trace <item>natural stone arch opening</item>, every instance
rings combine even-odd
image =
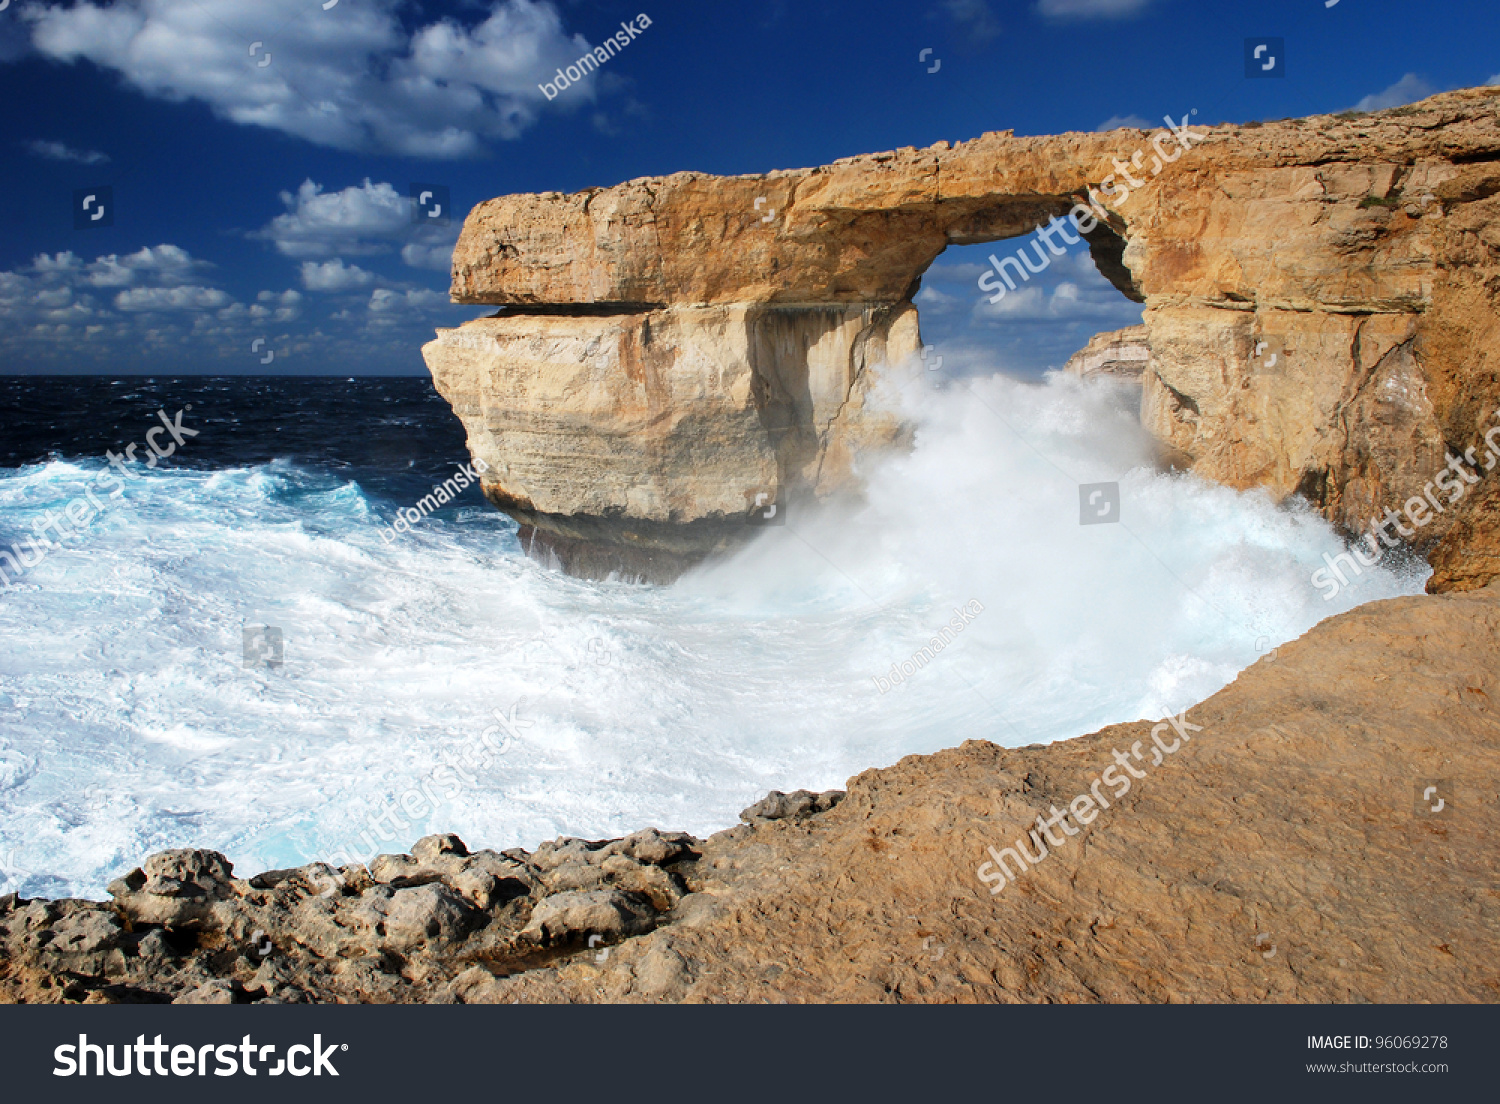
[[[1038,379],[1046,370],[1068,368],[1081,375],[1126,375],[1139,382],[1145,364],[1146,340],[1142,321],[1143,297],[1124,262],[1125,239],[1111,228],[1098,224],[1087,234],[1079,234],[1074,223],[1053,216],[1027,233],[1015,237],[951,243],[920,273],[909,300],[919,311],[924,366],[937,380],[997,372],[1024,379]],[[1130,356],[1105,363],[1099,354],[1089,352],[1086,371],[1082,353],[1123,341],[1135,346]],[[934,368],[934,356],[942,356],[941,367]]]
[[[995,244],[1027,238],[1039,227],[1067,219],[1073,232],[1081,234],[1100,274],[1130,301],[1145,304],[1145,294],[1125,261],[1128,231],[1123,223],[1115,225],[1097,219],[1069,218],[1078,210],[1079,196],[1061,195],[1005,204],[997,208],[977,212],[948,228],[945,248]],[[915,275],[919,280],[936,258]]]

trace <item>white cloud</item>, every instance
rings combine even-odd
[[[1139,321],[1141,306],[1126,300],[1094,270],[1089,276],[1062,280],[1049,291],[1044,286],[1024,285],[1008,291],[999,302],[993,303],[984,297],[974,306],[971,316],[973,322],[983,325],[1088,321],[1105,328],[1116,328]]]
[[[1004,320],[1050,318],[1047,294],[1043,288],[1023,286],[1010,291],[996,304],[982,299],[975,307],[973,313],[976,322],[989,322]]]
[[[75,149],[59,141],[36,140],[27,143],[28,150],[34,155],[45,159],[72,162],[89,165],[105,163],[111,159],[107,155],[98,151]]]
[[[373,283],[377,277],[352,265],[341,274],[342,256],[372,256],[391,252],[399,240],[401,259],[410,267],[447,272],[461,227],[460,219],[453,219],[445,226],[411,221],[411,200],[388,183],[374,183],[368,178],[360,185],[329,193],[312,180],[304,181],[296,193],[282,192],[280,198],[288,209],[250,237],[271,241],[283,255],[298,258],[331,258],[325,265],[302,264],[303,284],[310,290],[344,290]],[[325,283],[342,280],[340,287]]]
[[[30,265],[0,273],[0,345],[8,359],[36,352],[39,343],[95,356],[112,340],[138,353],[143,340],[154,341],[156,321],[138,328],[133,319],[155,319],[160,312],[207,312],[235,305],[229,293],[201,284],[201,272],[211,267],[175,245],[163,244],[125,255],[109,254],[88,262],[69,251],[38,255]],[[99,295],[115,291],[113,298],[100,301]]]
[[[362,185],[331,193],[324,192],[322,186],[306,179],[295,194],[282,192],[280,198],[290,211],[276,217],[254,237],[273,241],[280,252],[290,257],[331,257],[338,254],[367,255],[390,252],[389,240],[411,232],[410,199],[399,194],[390,183],[374,184],[367,178]]]
[[[1122,128],[1151,129],[1153,125],[1150,121],[1133,114],[1113,116],[1101,123],[1095,128],[1095,132],[1105,132]]]
[[[375,283],[376,278],[374,274],[355,265],[345,265],[341,258],[336,258],[331,261],[321,263],[313,261],[302,262],[300,273],[303,285],[308,291],[339,292],[368,287]]]
[[[115,296],[114,305],[117,310],[131,312],[154,311],[201,310],[224,307],[231,302],[230,296],[221,290],[199,286],[180,286],[167,288],[133,288],[122,291]]]
[[[317,144],[355,151],[379,150],[426,158],[468,157],[482,153],[488,140],[514,139],[535,122],[546,98],[537,85],[590,49],[583,36],[566,34],[557,10],[546,0],[489,0],[486,18],[469,27],[447,18],[408,31],[400,18],[404,0],[363,0],[325,11],[305,0],[119,0],[111,5],[42,6],[22,9],[36,51],[58,62],[86,60],[119,73],[128,85],[147,95],[172,101],[201,100],[226,119],[289,133]],[[570,101],[594,99],[594,78],[589,75]],[[250,43],[263,44],[252,56]]]
[[[1496,85],[1500,85],[1500,73],[1499,73],[1489,78],[1486,84],[1491,86]]]
[[[87,282],[94,287],[128,287],[134,285],[174,286],[184,284],[191,277],[212,266],[192,258],[185,250],[171,244],[163,244],[156,247],[146,247],[133,254],[122,256],[113,254],[101,257],[84,268]],[[72,253],[57,256],[72,258]]]
[[[197,327],[200,333],[222,336],[238,332],[237,328],[247,323],[286,322],[300,317],[303,297],[300,292],[290,289],[280,293],[264,290],[257,294],[256,302],[248,305],[243,303],[235,302],[215,312],[214,317],[229,326],[212,327],[201,324]]]
[[[300,317],[303,295],[294,289],[289,289],[279,294],[265,289],[257,294],[257,303],[250,307],[250,316],[256,320],[267,319],[282,323]]]
[[[79,370],[84,364],[101,371],[149,371],[260,370],[260,355],[249,352],[253,339],[266,338],[277,352],[277,371],[293,361],[322,370],[341,363],[374,366],[383,371],[420,369],[419,347],[435,326],[455,325],[493,311],[453,306],[442,292],[421,288],[375,289],[353,309],[319,315],[298,328],[287,326],[327,300],[296,289],[262,290],[246,303],[207,282],[202,273],[214,268],[174,245],[164,244],[124,254],[111,254],[87,260],[67,251],[37,256],[31,263],[0,274],[0,362],[20,371]],[[337,271],[335,264],[313,264],[322,272]],[[344,263],[345,277],[356,267]]]
[[[411,267],[446,272],[452,269],[452,255],[462,224],[456,219],[448,227],[418,227],[413,235],[415,239],[402,247],[401,256],[404,263]]]
[[[1056,19],[1100,19],[1123,18],[1137,14],[1146,8],[1151,0],[1039,0],[1037,10],[1043,16]]]
[[[965,301],[958,296],[937,289],[931,286],[923,286],[913,301],[924,314],[948,314],[963,307]]]
[[[191,279],[201,278],[201,274],[213,266],[193,258],[187,251],[174,245],[164,243],[155,247],[146,247],[132,254],[101,256],[88,263],[70,251],[38,255],[29,267],[0,275],[9,278],[10,286],[18,291],[24,285],[36,291],[70,288],[78,289],[147,287],[160,289],[184,286]]]
[[[427,289],[400,291],[388,289],[376,289],[372,293],[368,306],[369,312],[381,321],[396,321],[432,312],[433,308],[451,306],[448,295]]]
[[[1101,289],[1112,288],[1099,271],[1087,247],[1070,249],[1064,256],[1053,257],[1048,271],[1052,275],[1071,280],[1087,288],[1097,287]]]
[[[1380,92],[1365,96],[1354,106],[1353,110],[1369,112],[1408,104],[1425,98],[1434,94],[1438,91],[1414,73],[1408,73],[1398,81]]]
[[[452,264],[452,255],[455,242],[448,242],[443,244],[429,245],[418,243],[411,243],[403,247],[401,253],[403,262],[412,267],[440,271],[450,271]]]

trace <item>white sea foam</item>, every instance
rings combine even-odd
[[[52,553],[0,599],[0,862],[0,892],[100,894],[105,883],[157,848],[194,845],[225,851],[243,873],[306,862],[357,842],[373,811],[479,740],[497,708],[533,722],[465,791],[388,843],[400,850],[428,831],[458,831],[472,846],[529,846],[562,833],[601,838],[649,825],[711,833],[769,789],[840,787],[856,771],[980,737],[1011,745],[1047,741],[1187,706],[1223,686],[1264,651],[1357,602],[1420,591],[1423,575],[1372,571],[1329,604],[1306,581],[1337,539],[1316,516],[1146,466],[1147,442],[1116,389],[1057,377],[1038,387],[997,379],[938,393],[908,387],[905,401],[919,425],[915,451],[871,468],[869,501],[820,514],[797,512],[732,561],[701,569],[668,589],[568,579],[520,556],[511,524],[493,511],[467,508],[388,545],[381,542],[374,509],[358,485],[279,463],[246,470],[147,472],[76,541]],[[92,466],[57,462],[0,475],[5,544],[75,495]],[[875,685],[973,599],[985,609],[934,661],[885,695]],[[284,666],[272,670],[243,667],[242,626],[269,622],[284,631]],[[1078,483],[1119,481],[1122,522],[1080,526]]]

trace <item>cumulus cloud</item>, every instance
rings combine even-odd
[[[163,244],[156,247],[145,247],[133,254],[122,256],[114,254],[102,256],[84,267],[71,252],[58,254],[46,263],[82,265],[83,279],[93,287],[127,287],[135,285],[173,286],[182,284],[213,266],[191,257],[186,250],[171,244]],[[39,257],[38,265],[45,262]]]
[[[373,256],[392,252],[400,242],[400,257],[408,267],[447,272],[462,222],[455,218],[446,225],[411,222],[411,200],[388,183],[376,183],[367,178],[362,184],[331,193],[309,179],[295,193],[283,192],[279,196],[288,209],[250,236],[272,242],[282,255],[297,258],[330,258],[326,264],[302,264],[303,286],[314,291],[335,291],[370,285],[377,278],[355,266],[345,268],[342,256]]]
[[[222,290],[198,286],[179,286],[166,288],[132,288],[119,292],[114,299],[114,305],[117,310],[132,312],[141,311],[168,311],[213,309],[228,305],[231,301],[230,296]]]
[[[374,274],[355,265],[346,265],[340,257],[321,263],[313,261],[302,262],[300,272],[303,285],[308,291],[337,292],[353,290],[371,286],[377,279]]]
[[[448,296],[428,289],[400,291],[388,289],[376,289],[372,293],[368,308],[373,323],[381,324],[398,323],[422,316],[429,316],[434,308],[450,305]]]
[[[583,36],[566,34],[557,10],[545,0],[488,0],[485,18],[468,26],[449,18],[408,29],[401,19],[403,0],[363,0],[326,11],[301,0],[118,0],[111,4],[41,5],[22,9],[35,51],[57,62],[88,61],[119,74],[127,85],[149,96],[178,102],[196,99],[232,122],[278,130],[317,144],[352,151],[386,151],[423,158],[469,157],[482,153],[489,141],[514,139],[535,122],[546,99],[538,84],[591,48]],[[585,77],[571,101],[590,101],[596,96],[593,77]]]
[[[1151,0],[1039,0],[1037,7],[1038,12],[1048,18],[1067,20],[1108,19],[1129,17],[1142,12]]]
[[[451,271],[453,251],[462,225],[456,218],[448,227],[434,226],[419,226],[414,228],[413,239],[401,248],[401,259],[410,267],[446,272]]]
[[[189,318],[196,313],[234,306],[230,294],[204,284],[205,275],[211,267],[175,245],[163,244],[126,254],[102,255],[90,262],[69,251],[39,255],[28,265],[0,274],[0,348],[7,359],[24,362],[40,343],[59,349],[71,348],[76,355],[97,354],[108,345],[137,352],[147,347],[147,332],[135,328],[134,319]]]
[[[258,293],[256,303],[250,307],[250,316],[255,319],[268,318],[273,321],[280,322],[292,321],[301,315],[302,294],[294,289],[289,289],[279,294],[265,289]]]
[[[75,149],[59,141],[36,140],[27,143],[26,148],[35,156],[50,160],[73,162],[88,165],[107,163],[110,159],[107,155],[99,151]]]
[[[1086,322],[1101,330],[1117,328],[1140,321],[1141,306],[1125,299],[1099,272],[1088,251],[1080,247],[1053,258],[1035,283],[1020,283],[997,302],[991,304],[988,292],[975,288],[974,295],[980,296],[971,313],[972,322],[981,326],[1009,325],[1019,323],[1047,323]]]
[[[963,308],[967,300],[929,285],[923,287],[914,298],[914,302],[925,316],[935,314],[947,314]]]
[[[320,185],[306,179],[295,194],[283,191],[279,196],[289,211],[276,217],[254,237],[272,241],[280,253],[292,257],[331,257],[337,255],[370,255],[391,252],[391,240],[411,232],[410,199],[398,193],[390,183],[373,184],[368,177],[361,185],[327,193]]]
[[[1408,73],[1399,80],[1382,91],[1365,96],[1354,106],[1353,110],[1368,112],[1409,104],[1435,94],[1437,90],[1414,73]]]
[[[216,269],[176,245],[162,244],[128,253],[103,255],[90,260],[68,251],[39,255],[30,263],[0,274],[0,361],[15,370],[67,370],[148,371],[261,370],[261,352],[251,353],[252,341],[264,338],[277,351],[277,367],[353,364],[382,371],[421,369],[418,349],[436,326],[449,326],[489,312],[451,305],[443,292],[426,289],[368,287],[361,269],[339,259],[305,262],[313,271],[308,285],[345,283],[360,296],[353,307],[296,324],[308,312],[309,298],[301,289],[261,290],[246,302],[213,285],[206,274]]]
[[[167,287],[181,285],[213,266],[192,257],[186,250],[171,244],[162,244],[155,247],[145,247],[131,255],[108,254],[87,262],[70,251],[38,255],[29,268],[20,271],[37,277],[43,286],[76,285],[103,288],[138,286]]]

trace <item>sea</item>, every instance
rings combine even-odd
[[[103,898],[107,884],[159,849],[193,847],[222,851],[240,874],[402,850],[427,833],[455,832],[473,848],[529,847],[562,835],[602,840],[648,826],[709,835],[770,790],[841,788],[857,772],[976,739],[1014,746],[1066,739],[1115,722],[1180,714],[1324,618],[1370,600],[1421,592],[1427,568],[1419,562],[1372,568],[1329,601],[1309,579],[1344,542],[1311,510],[1158,468],[1128,384],[1051,375],[1038,382],[996,376],[892,389],[879,398],[915,426],[911,450],[863,462],[861,499],[793,510],[780,525],[759,526],[744,550],[665,585],[574,578],[524,554],[515,523],[469,486],[399,533],[391,523],[469,463],[463,427],[426,378],[0,377],[0,893]]]

